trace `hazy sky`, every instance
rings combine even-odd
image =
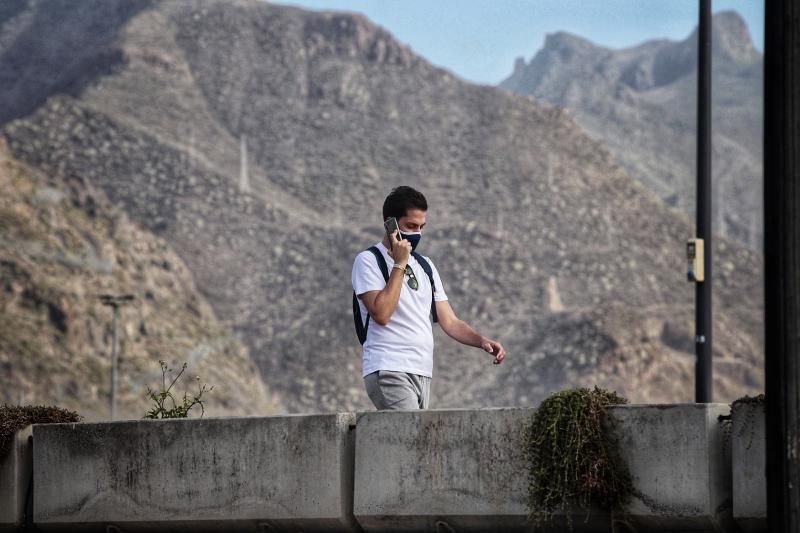
[[[287,0],[282,3],[313,9],[360,12],[388,30],[398,39],[436,65],[444,67],[467,80],[495,84],[510,75],[515,57],[524,56],[527,62],[543,44],[546,34],[561,30],[576,34],[601,45],[616,48],[628,47],[649,39],[664,37],[677,40],[686,38],[697,24],[699,2],[695,0]],[[736,10],[746,20],[757,49],[763,50],[764,0],[713,0],[713,11]]]

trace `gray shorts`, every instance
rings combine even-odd
[[[380,370],[364,377],[365,386],[369,397],[378,410],[410,410],[427,409],[429,404],[430,386],[431,378],[414,374],[384,370]]]

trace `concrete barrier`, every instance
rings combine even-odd
[[[720,417],[729,413],[728,404],[676,404],[672,405],[637,405],[610,408],[610,412],[617,424],[621,453],[632,475],[635,497],[627,509],[633,523],[642,530],[681,531],[736,531],[732,516],[730,455],[725,452],[725,440]]]
[[[40,529],[66,528],[83,531],[183,530],[188,531],[274,530],[315,531],[346,530],[355,527],[352,515],[353,430],[356,416],[349,413],[328,415],[117,422],[113,423],[41,425],[33,428],[34,521]]]
[[[733,468],[733,515],[741,530],[747,533],[767,532],[766,451],[765,406],[763,402],[735,403],[732,414],[731,449]]]
[[[523,445],[524,437],[531,409],[503,409],[375,412],[361,414],[357,420],[354,507],[354,513],[360,525],[367,531],[446,531],[488,530],[505,531],[525,529],[528,474]]]
[[[24,527],[26,503],[32,475],[31,442],[32,431],[30,426],[14,434],[12,445],[8,454],[0,459],[0,532],[15,531]]]
[[[366,531],[437,531],[526,530],[528,466],[524,451],[525,434],[533,409],[485,409],[362,413],[357,420],[355,475],[354,516]],[[730,464],[723,453],[723,438],[718,417],[728,412],[727,404],[687,405],[629,406],[610,408],[620,441],[622,457],[631,471],[636,495],[623,518],[642,531],[725,531],[735,527],[731,518]],[[573,520],[575,530],[608,530],[611,517],[595,511],[588,517],[576,510]]]

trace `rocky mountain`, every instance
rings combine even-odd
[[[566,108],[592,137],[603,142],[630,173],[667,203],[695,218],[696,150],[697,30],[683,41],[653,40],[631,48],[616,50],[601,47],[576,36],[561,32],[548,35],[542,49],[528,62],[519,57],[512,73],[500,86],[518,94],[531,95],[542,101]],[[721,12],[712,18],[712,136],[713,224],[716,231],[757,250],[762,248],[762,114],[763,56],[754,47],[744,20],[734,12]]]
[[[247,344],[269,389],[277,393],[289,413],[370,408],[360,377],[360,349],[352,325],[350,273],[354,255],[381,238],[380,205],[391,188],[404,183],[422,189],[429,199],[428,227],[419,251],[435,259],[456,314],[507,346],[509,362],[496,368],[489,357],[437,334],[433,406],[529,405],[555,389],[588,383],[615,387],[635,401],[690,401],[693,395],[693,287],[685,282],[683,251],[692,226],[629,176],[603,145],[589,137],[565,112],[495,88],[468,84],[429,63],[359,15],[307,11],[250,0],[103,1],[31,0],[0,11],[0,97],[2,129],[15,156],[51,175],[86,178],[136,223],[168,243],[182,259],[218,318],[231,325]],[[754,252],[723,240],[718,249],[716,376],[718,398],[728,400],[762,388],[759,264]]]
[[[109,205],[102,192],[74,176],[67,180],[42,174],[13,159],[0,137],[0,269],[0,403],[57,404],[79,411],[88,420],[109,417],[112,311],[101,304],[98,294],[132,293],[136,299],[120,311],[119,369],[117,414],[123,418],[141,418],[154,403],[145,397],[147,386],[159,391],[162,377],[158,359],[167,361],[176,375],[184,361],[188,371],[172,390],[178,396],[196,391],[195,374],[215,389],[203,395],[207,414],[251,414],[282,411],[279,400],[271,395],[255,373],[255,367],[243,342],[216,319],[211,308],[197,290],[184,263],[165,242],[129,221],[125,213]]]

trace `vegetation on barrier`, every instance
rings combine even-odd
[[[753,443],[755,436],[755,419],[756,409],[749,409],[744,412],[744,417],[741,421],[740,428],[737,436],[741,438],[747,437],[747,442],[746,449],[750,449]],[[726,418],[731,419],[740,410],[744,407],[750,405],[758,405],[765,410],[765,394],[760,394],[753,397],[747,395],[738,399],[731,403],[731,414]]]
[[[760,394],[753,397],[746,395],[732,402],[731,407],[731,411],[734,411],[739,405],[754,404],[765,404],[765,394]]]
[[[32,424],[79,422],[83,418],[75,412],[52,406],[21,406],[1,405],[0,410],[0,458],[5,457],[11,447],[15,433]]]
[[[630,498],[632,491],[631,476],[619,455],[618,444],[606,415],[607,406],[626,404],[627,400],[613,392],[609,392],[596,387],[592,390],[584,388],[558,392],[545,399],[534,414],[527,438],[527,453],[530,464],[528,499],[529,520],[534,527],[552,526],[556,515],[563,515],[571,527],[569,512],[577,506],[588,513],[592,506],[618,512]]]
[[[201,385],[199,375],[195,378],[198,388],[198,392],[190,397],[185,391],[181,402],[177,401],[171,391],[173,387],[186,370],[187,363],[183,364],[179,373],[167,384],[167,373],[173,372],[163,359],[160,363],[162,374],[162,382],[160,391],[154,391],[147,385],[147,397],[154,402],[154,407],[147,411],[144,418],[149,419],[187,418],[190,410],[196,406],[201,408],[200,418],[204,413],[203,394],[214,389],[212,385],[209,389],[205,383]]]

